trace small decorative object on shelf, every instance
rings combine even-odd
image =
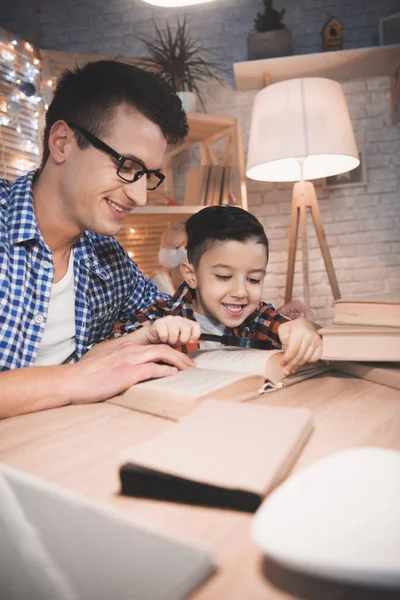
[[[343,31],[344,25],[339,20],[332,16],[324,25],[321,30],[322,39],[323,43],[323,51],[334,51],[343,49]]]
[[[187,239],[185,223],[181,222],[169,222],[167,227],[161,236],[158,258],[161,268],[154,273],[151,279],[157,286],[161,292],[172,295],[183,282],[183,277],[180,270],[180,264],[187,259],[186,244],[187,246]]]
[[[165,29],[160,29],[155,22],[153,23],[156,34],[155,38],[143,37],[138,38],[145,46],[147,54],[137,65],[145,69],[156,70],[173,88],[180,97],[184,108],[186,112],[196,112],[196,101],[198,97],[204,109],[204,104],[200,94],[199,85],[208,80],[216,80],[223,85],[224,81],[221,76],[222,68],[214,59],[212,51],[204,48],[200,42],[192,37],[186,18],[185,16],[183,21],[177,20],[175,32],[167,22]]]
[[[282,21],[285,13],[285,9],[278,11],[273,8],[273,0],[264,0],[264,13],[258,13],[254,21],[254,27],[256,32],[248,36],[248,59],[274,58],[293,54],[291,34]]]

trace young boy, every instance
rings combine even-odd
[[[288,375],[305,362],[314,362],[321,357],[322,345],[318,330],[319,326],[303,317],[292,321],[277,312],[268,304],[261,301],[263,285],[268,259],[268,241],[261,223],[253,215],[238,207],[230,206],[210,206],[191,216],[186,224],[188,261],[181,264],[181,269],[185,282],[170,300],[160,300],[135,316],[135,321],[125,323],[115,335],[129,333],[130,340],[140,344],[168,343],[173,346],[184,346],[198,342],[201,333],[223,334],[230,333],[238,336],[268,341],[271,349],[285,349],[282,363]],[[207,348],[216,342],[207,342],[200,347]]]

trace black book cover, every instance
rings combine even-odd
[[[261,503],[263,499],[259,494],[238,489],[232,489],[195,481],[172,475],[130,463],[126,463],[120,467],[121,493],[124,495],[157,500],[170,501],[188,504],[231,509],[246,512],[255,512]]]

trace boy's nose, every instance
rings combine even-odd
[[[234,285],[232,290],[231,292],[232,296],[236,297],[237,298],[242,298],[246,296],[247,295],[246,286],[244,281],[238,279],[234,281]]]
[[[129,199],[133,203],[137,206],[145,206],[147,202],[147,178],[144,174],[139,180],[131,183],[126,183],[124,187],[125,194]]]

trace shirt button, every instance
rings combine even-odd
[[[43,316],[41,315],[36,315],[34,319],[35,323],[40,324],[43,322]]]
[[[48,261],[43,261],[43,263],[42,264],[45,269],[48,269],[52,267],[52,264]]]

